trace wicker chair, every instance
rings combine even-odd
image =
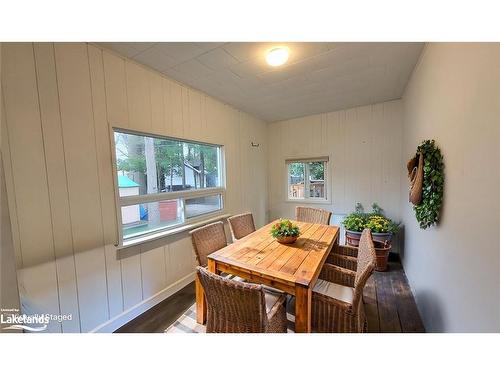
[[[286,296],[281,293],[267,293],[261,285],[250,284],[221,277],[201,267],[197,267],[197,276],[201,283],[205,293],[207,305],[207,321],[206,332],[230,333],[251,332],[287,333],[287,322],[285,306]]]
[[[366,320],[363,302],[363,289],[367,280],[374,270],[376,259],[375,250],[369,229],[365,229],[362,234],[358,250],[356,271],[354,271],[331,264],[326,264],[321,271],[319,278],[313,290],[312,303],[312,329],[318,332],[366,332]]]
[[[330,264],[351,270],[356,272],[357,266],[358,247],[356,247],[345,245],[340,245],[333,248],[326,260],[325,264]]]
[[[252,213],[248,212],[230,217],[228,221],[233,241],[239,240],[240,239],[255,231],[255,227]]]
[[[322,224],[329,225],[330,220],[332,213],[328,211],[321,209],[307,207],[297,206],[296,209],[296,220],[299,221],[305,222]]]
[[[218,221],[198,228],[190,232],[192,242],[197,258],[199,265],[203,267],[207,267],[207,256],[214,252],[228,245],[224,229],[224,225],[222,221]]]

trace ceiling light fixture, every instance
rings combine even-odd
[[[283,47],[278,47],[271,49],[267,54],[266,59],[267,63],[272,66],[280,66],[287,62],[289,56],[289,52],[287,48]]]

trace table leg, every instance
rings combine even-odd
[[[214,260],[210,259],[208,259],[208,270],[213,273],[217,274],[221,273],[217,270],[217,264]]]
[[[311,332],[311,317],[312,295],[312,289],[304,286],[296,286],[295,299],[295,333],[307,333]]]
[[[198,324],[205,324],[206,321],[207,309],[204,292],[203,288],[200,281],[199,280],[198,274],[196,272],[195,279],[196,302],[196,319]]]

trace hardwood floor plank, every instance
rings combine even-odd
[[[368,280],[365,287],[363,295],[364,304],[365,308],[365,312],[367,320],[367,328],[368,332],[372,333],[376,333],[380,332],[380,328],[377,299],[376,288],[373,274]]]
[[[393,293],[395,297],[396,304],[402,332],[407,333],[419,333],[426,332],[421,319],[414,299],[410,288],[402,267],[398,264],[394,264],[393,267],[394,267],[393,271],[389,274],[391,281]]]
[[[376,333],[381,332],[401,332],[405,333],[416,332],[425,332],[425,330],[403,269],[399,261],[390,261],[388,272],[376,272],[368,279],[363,295],[368,326],[368,332]],[[115,332],[137,332],[145,333],[162,332],[172,324],[187,310],[195,303],[194,283],[187,286],[177,293],[149,310],[119,329]]]
[[[389,271],[387,272],[374,272],[374,276],[376,287],[380,327],[380,331],[383,332],[395,333],[402,332],[397,310],[396,299],[393,293],[392,288]]]
[[[120,328],[114,332],[121,333],[162,333],[172,324],[188,309],[192,306],[195,300],[195,289],[194,282],[192,282],[178,292],[150,309]]]

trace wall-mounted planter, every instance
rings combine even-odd
[[[438,224],[440,216],[444,190],[444,168],[443,157],[440,150],[436,145],[434,140],[425,140],[418,146],[416,154],[407,164],[410,187],[409,199],[413,206],[420,228],[424,229]]]

